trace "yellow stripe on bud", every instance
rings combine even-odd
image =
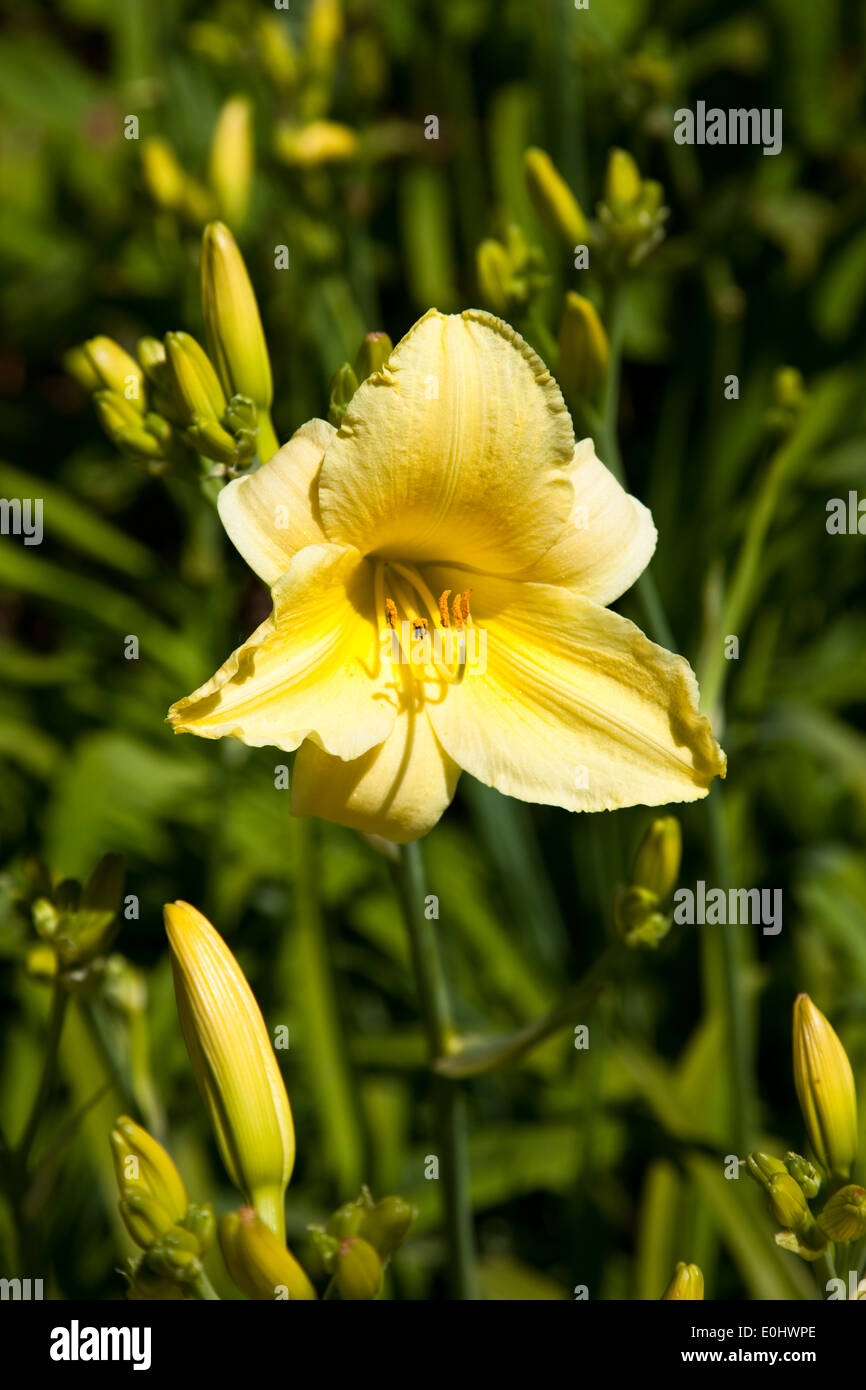
[[[856,1091],[851,1065],[843,1046],[831,1025],[806,994],[800,994],[794,1004],[793,1027],[793,1064],[795,1085],[809,1140],[818,1161],[830,1175],[847,1178],[856,1155],[858,1138]]]
[[[662,1301],[699,1301],[704,1299],[704,1280],[702,1272],[696,1264],[688,1264],[682,1261],[677,1263],[674,1274],[662,1297]]]
[[[165,923],[169,941],[179,1016],[192,1064],[211,1119],[223,1161],[233,1183],[280,1239],[284,1239],[283,1197],[294,1164],[295,1138],[289,1102],[264,1020],[248,983],[222,937],[201,913],[187,903],[177,902],[165,906]]]
[[[317,1297],[314,1287],[302,1267],[284,1244],[249,1206],[222,1217],[219,1226],[219,1241],[226,1267],[233,1281],[249,1299],[260,1300],[290,1299],[310,1301]]]

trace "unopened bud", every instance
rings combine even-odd
[[[377,1297],[382,1285],[383,1269],[380,1257],[371,1244],[357,1236],[350,1236],[340,1242],[335,1278],[335,1282],[341,1298],[348,1301],[371,1301]]]
[[[250,1299],[271,1300],[285,1298],[307,1301],[316,1299],[315,1289],[301,1266],[284,1244],[249,1206],[223,1217],[219,1224],[219,1242],[228,1272],[235,1283]]]
[[[858,1240],[866,1234],[866,1189],[858,1185],[848,1185],[835,1192],[827,1201],[818,1217],[818,1223],[825,1234],[834,1242],[845,1242]]]
[[[793,1062],[795,1087],[812,1149],[823,1168],[832,1176],[847,1177],[857,1152],[858,1132],[855,1084],[850,1062],[840,1040],[828,1021],[806,994],[800,994],[794,1005],[793,1036]]]
[[[568,185],[556,169],[549,155],[542,149],[533,147],[526,150],[524,157],[524,171],[528,192],[538,215],[545,225],[569,247],[587,243],[590,236],[589,225],[578,202]]]
[[[564,310],[559,332],[559,363],[558,374],[560,382],[566,392],[584,398],[593,398],[607,374],[609,358],[608,340],[596,310],[591,301],[573,291],[566,293]]]
[[[210,154],[210,178],[217,195],[221,214],[229,223],[238,228],[242,227],[248,208],[253,169],[252,108],[248,98],[237,96],[228,100],[222,108],[214,132]]]
[[[366,334],[356,356],[354,364],[354,369],[358,383],[379,372],[387,361],[393,349],[393,344],[388,334],[379,331]]]
[[[702,1272],[696,1264],[688,1264],[684,1262],[678,1262],[671,1280],[662,1296],[662,1301],[699,1301],[704,1299],[704,1280]]]

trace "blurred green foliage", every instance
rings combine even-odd
[[[288,12],[245,0],[19,1],[0,36],[0,421],[4,443],[0,495],[44,499],[44,544],[0,537],[0,793],[3,1046],[0,1123],[14,1140],[39,1080],[47,990],[23,971],[24,927],[14,904],[37,857],[58,877],[86,878],[104,853],[122,853],[140,909],[114,943],[147,989],[146,1021],[103,988],[74,1001],[64,1030],[56,1114],[40,1129],[26,1271],[7,1212],[0,1223],[3,1272],[46,1276],[52,1296],[119,1297],[120,1228],[106,1134],[126,1109],[169,1143],[187,1185],[226,1211],[234,1202],[206,1125],[176,1021],[160,905],[178,897],[197,904],[230,940],[272,1027],[290,1026],[286,1075],[299,1140],[288,1205],[290,1241],[366,1182],[419,1204],[418,1227],[388,1273],[397,1297],[435,1297],[443,1290],[437,1186],[423,1179],[432,1112],[405,938],[383,859],[350,830],[293,821],[274,783],[275,752],[173,737],[162,721],[170,703],[203,680],[266,612],[267,600],[196,491],[119,458],[99,432],[85,396],[60,366],[65,350],[99,332],[131,349],[140,335],[183,328],[201,336],[197,270],[201,224],[219,208],[207,161],[218,114],[231,95],[250,98],[255,147],[251,203],[238,235],[259,297],[275,375],[274,421],[279,439],[327,408],[329,378],[371,329],[398,339],[431,303],[444,311],[477,303],[476,248],[514,225],[545,254],[547,277],[533,318],[516,324],[544,354],[567,290],[584,291],[583,275],[538,219],[523,180],[524,149],[546,149],[590,216],[600,196],[608,149],[620,145],[666,190],[667,236],[628,281],[619,440],[629,487],[651,507],[661,536],[652,572],[680,651],[709,667],[743,543],[763,505],[770,508],[736,607],[739,660],[725,663],[728,783],[685,814],[682,881],[783,888],[784,929],[776,938],[749,928],[675,928],[656,953],[633,957],[590,1017],[590,1050],[577,1051],[568,1032],[470,1086],[473,1180],[485,1292],[492,1298],[622,1297],[658,1299],[678,1258],[700,1264],[710,1297],[813,1297],[802,1265],[774,1247],[759,1192],[723,1178],[721,1156],[738,1152],[737,1134],[803,1144],[790,1067],[790,1004],[806,989],[839,1029],[866,1097],[866,803],[864,538],[826,534],[826,501],[866,487],[864,10],[775,0],[734,8],[717,0],[595,0],[582,12],[565,0],[296,0]],[[591,817],[511,803],[464,777],[455,805],[426,847],[460,1027],[470,1033],[514,1030],[546,1012],[610,940],[614,896],[651,814],[641,810]],[[783,152],[674,145],[673,109],[696,102],[783,109]],[[767,493],[778,443],[768,422],[773,374],[787,363],[806,379],[804,418]],[[170,207],[155,200],[141,154],[152,139],[167,141],[193,192]],[[724,978],[732,960],[746,1037],[745,1096],[736,1094]],[[739,376],[739,400],[724,399],[726,375]],[[123,658],[127,635],[139,637],[140,659]],[[139,139],[123,137],[128,115],[139,117]],[[279,245],[290,249],[289,270],[274,269]],[[621,608],[646,626],[634,594]]]

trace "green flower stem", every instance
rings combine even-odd
[[[749,1035],[749,1019],[743,991],[744,969],[742,931],[730,925],[719,934],[704,933],[702,944],[705,990],[711,998],[710,987],[718,996],[725,1018],[729,1045],[727,1055],[733,1126],[738,1152],[746,1152],[754,1129],[755,1107],[752,1080],[752,1052]],[[602,393],[600,417],[595,417],[605,462],[620,482],[625,483],[617,432],[624,324],[622,284],[612,282],[607,291],[606,319],[610,356],[608,372]],[[677,646],[651,571],[645,570],[635,585],[647,619],[647,625],[654,640],[676,652]],[[719,883],[728,884],[731,877],[730,856],[723,816],[720,791],[716,787],[707,801],[715,871]],[[723,632],[734,631],[729,626]]]
[[[703,964],[705,981],[712,978],[720,965],[719,995],[726,1022],[727,1048],[726,1053],[729,1075],[733,1140],[738,1153],[748,1153],[756,1137],[756,1103],[753,1080],[753,1049],[748,1005],[743,988],[745,973],[743,925],[728,925],[719,932],[705,932],[703,940]],[[732,872],[721,787],[716,787],[707,799],[714,873],[717,886],[727,889],[732,885]]]
[[[440,1075],[434,1075],[433,1089],[440,1143],[450,1261],[454,1296],[463,1300],[479,1299],[477,1279],[470,1179],[466,1096],[460,1085]],[[416,842],[403,847],[399,862],[390,867],[405,918],[431,1067],[446,1056],[453,1045],[454,1033],[446,984],[434,924],[425,915],[426,884],[421,846]]]
[[[622,959],[627,948],[621,943],[616,943],[604,952],[567,996],[547,1014],[510,1035],[470,1044],[441,1058],[433,1066],[439,1074],[453,1078],[469,1077],[489,1072],[514,1062],[531,1049],[569,1024],[594,1002],[609,979],[614,966]]]
[[[823,1299],[827,1299],[826,1286],[828,1281],[837,1277],[834,1260],[829,1247],[812,1265],[817,1286]]]
[[[191,1286],[203,1301],[220,1301],[220,1297],[207,1276],[203,1270]]]
[[[26,1124],[15,1152],[15,1164],[22,1174],[26,1171],[27,1161],[54,1084],[58,1061],[59,1045],[65,1019],[69,996],[62,984],[54,983],[49,1018],[45,1057],[39,1086]]]

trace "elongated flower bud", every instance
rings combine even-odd
[[[202,303],[208,348],[227,397],[241,395],[252,400],[259,411],[267,411],[271,405],[273,392],[270,362],[257,302],[241,253],[229,229],[222,222],[212,222],[205,228],[202,245]]]
[[[827,1201],[818,1218],[818,1223],[825,1234],[835,1242],[844,1242],[858,1240],[866,1234],[866,1189],[858,1185],[847,1185],[836,1192]]]
[[[559,332],[559,364],[558,377],[565,391],[587,399],[593,397],[607,374],[609,355],[607,336],[593,304],[584,297],[570,291],[566,294],[564,310]]]
[[[148,190],[156,203],[169,210],[177,210],[182,206],[185,192],[186,176],[170,144],[160,137],[152,137],[142,141],[141,154],[143,177]]]
[[[687,1264],[681,1261],[677,1263],[674,1274],[662,1297],[662,1301],[673,1301],[677,1300],[692,1301],[699,1301],[704,1299],[704,1280],[702,1272],[696,1264]]]
[[[219,1242],[227,1269],[233,1281],[249,1299],[270,1300],[285,1298],[309,1301],[316,1299],[315,1289],[302,1267],[284,1244],[249,1206],[222,1217],[219,1226]]]
[[[848,1177],[857,1149],[857,1108],[854,1078],[848,1057],[837,1035],[828,1021],[806,994],[800,994],[794,1004],[793,1033],[793,1062],[795,1086],[810,1143],[820,1164],[833,1176]]]
[[[666,900],[675,888],[679,875],[682,852],[682,836],[679,822],[674,816],[655,818],[646,832],[638,849],[632,873],[632,882],[649,890],[661,901]]]
[[[224,1164],[233,1183],[280,1239],[284,1239],[283,1197],[294,1164],[295,1142],[290,1105],[265,1024],[251,989],[226,943],[202,914],[188,904],[179,902],[164,907],[179,1015],[190,1058],[212,1122]]]
[[[641,177],[636,163],[633,158],[627,151],[617,148],[612,148],[609,154],[604,186],[605,201],[610,205],[619,204],[627,204],[635,202],[641,193]]]
[[[578,202],[568,185],[556,169],[549,155],[542,149],[533,147],[526,150],[524,157],[524,171],[528,192],[540,219],[569,247],[587,243],[590,235],[589,225]]]
[[[217,195],[221,214],[235,227],[240,228],[245,220],[249,202],[253,168],[252,110],[250,101],[245,97],[236,96],[228,100],[221,109],[212,140],[210,155],[210,178]]]

